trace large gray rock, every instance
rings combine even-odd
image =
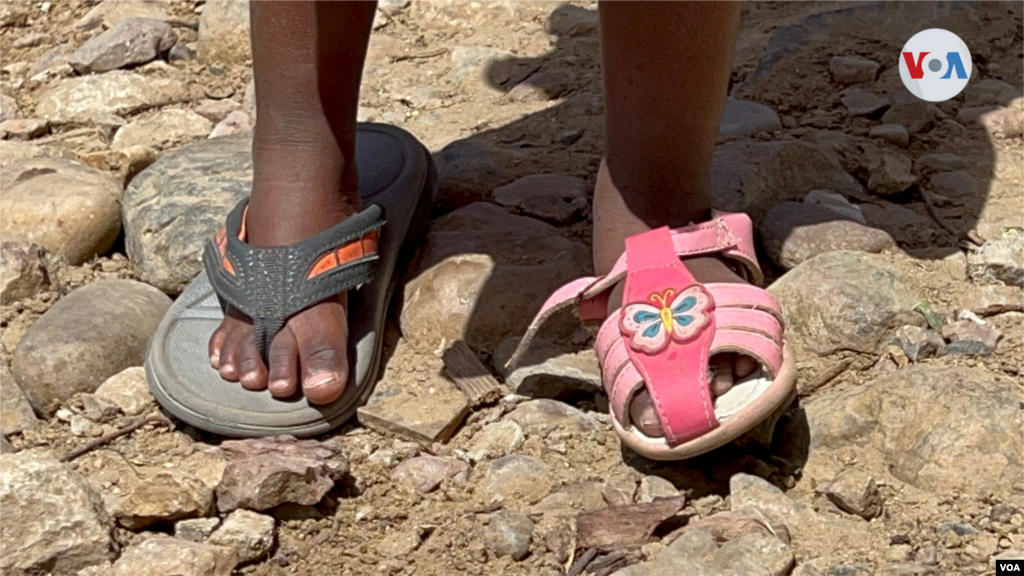
[[[770,286],[769,291],[782,305],[787,322],[787,339],[794,347],[796,354],[807,353],[826,355],[842,350],[853,350],[870,353],[887,342],[887,336],[893,330],[907,324],[920,325],[924,321],[911,309],[921,297],[914,293],[901,273],[889,268],[881,257],[860,252],[837,251],[823,254],[805,261]]]
[[[514,176],[513,167],[525,157],[518,151],[504,149],[476,140],[458,140],[447,145],[435,155],[438,173],[438,196],[441,203],[448,206],[459,207],[487,197],[492,190],[511,181]]]
[[[251,151],[251,133],[199,142],[179,149],[164,156],[133,179],[125,194],[123,209],[126,247],[133,273],[141,280],[171,294],[179,293],[201,269],[201,256],[204,243],[221,227],[228,212],[251,191],[252,168]]]
[[[968,272],[971,278],[978,282],[992,283],[999,282],[1012,286],[1024,286],[1024,234],[1020,233],[1007,237],[988,241],[977,250],[968,255]]]
[[[131,18],[141,18],[165,20],[169,17],[163,7],[163,2],[159,0],[104,0],[94,7],[75,23],[75,29],[84,30],[90,30],[102,25],[106,28],[113,28],[124,19]]]
[[[134,65],[147,63],[171,48],[177,42],[177,36],[169,24],[161,20],[149,18],[127,18],[122,20],[112,29],[93,37],[80,47],[68,60],[71,67],[81,74],[103,72]]]
[[[162,148],[207,137],[214,128],[213,123],[191,110],[167,108],[152,116],[135,120],[118,130],[112,142],[112,149],[122,149],[134,146],[157,147]]]
[[[719,131],[722,136],[740,136],[757,132],[782,130],[781,122],[776,112],[767,106],[758,103],[728,98],[725,103],[724,109]]]
[[[154,537],[127,549],[114,565],[110,573],[111,576],[166,576],[175,575],[230,576],[239,561],[238,553],[232,548],[203,543],[198,543],[166,537]]]
[[[20,433],[26,430],[33,430],[38,428],[39,422],[24,393],[5,364],[0,363],[0,434],[7,435]]]
[[[249,9],[248,0],[239,0],[226,2],[212,2],[205,6],[199,22],[198,56],[203,63],[240,63],[251,59]]]
[[[768,212],[760,228],[761,237],[767,253],[777,264],[786,269],[790,269],[808,259],[821,254],[841,250],[878,253],[889,247],[895,246],[895,241],[886,232],[866,226],[847,218],[833,210],[804,203],[784,202]]]
[[[493,204],[474,203],[433,222],[421,245],[412,277],[406,285],[401,321],[403,335],[419,350],[434,350],[443,343],[461,339],[473,346],[491,350],[507,337],[522,333],[543,302],[559,286],[584,274],[589,268],[589,256],[583,246],[559,235],[554,227],[534,219],[509,214]]]
[[[657,553],[651,560],[630,566],[616,572],[611,576],[657,576],[681,574],[700,574],[706,576],[736,576],[750,574],[781,576],[788,574],[794,563],[793,553],[786,544],[773,535],[757,533],[744,534],[719,546],[711,532],[703,527],[688,531],[674,540],[663,550]]]
[[[132,280],[112,280],[90,284],[72,292],[55,304],[29,329],[19,343],[12,360],[12,370],[36,411],[44,415],[52,414],[61,403],[77,393],[92,393],[108,378],[129,367],[142,365],[150,338],[172,302],[168,297],[150,286]]]
[[[3,242],[0,246],[0,303],[7,305],[24,298],[29,298],[46,289],[49,284],[49,277],[42,259],[44,252],[42,248],[36,244],[25,242],[13,242]]]
[[[52,85],[39,95],[36,107],[36,116],[56,122],[65,122],[82,118],[91,118],[101,114],[124,114],[145,108],[161,106],[186,99],[186,85],[182,82],[167,78],[147,77],[129,71],[116,70],[101,74],[63,79]]]
[[[3,509],[4,525],[0,532],[0,567],[6,576],[34,576],[45,574],[56,576],[72,576],[82,569],[113,560],[111,532],[112,524],[104,509],[100,494],[79,474],[45,453],[32,450],[0,456],[0,505]]]
[[[890,474],[921,489],[944,493],[953,490],[978,495],[1020,490],[1017,472],[1024,463],[1024,445],[1020,433],[1024,418],[1019,407],[1019,390],[1013,382],[980,369],[949,367],[932,364],[915,364],[869,383],[815,398],[805,406],[812,437],[812,451],[847,450],[854,446],[863,451],[876,451],[884,457]]]
[[[824,189],[855,196],[862,194],[861,185],[836,162],[815,146],[804,142],[793,141],[763,142],[738,141],[721,144],[715,149],[712,165],[712,187],[719,208],[723,210],[748,212],[755,223],[759,223],[770,208],[786,200],[802,200],[807,193],[816,189]]]
[[[521,513],[509,510],[501,510],[491,515],[488,524],[484,527],[482,537],[485,546],[498,557],[508,556],[517,561],[523,559],[529,551],[534,525],[532,521]]]
[[[66,257],[71,264],[76,265],[110,249],[120,232],[119,207],[122,195],[122,185],[112,177],[89,166],[61,159],[47,158],[34,158],[16,162],[6,167],[0,180],[4,193],[0,201],[0,226],[3,230],[5,241],[23,241],[38,244],[49,251]]]

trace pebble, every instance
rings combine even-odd
[[[168,52],[168,62],[187,62],[195,60],[197,57],[197,51],[191,46],[178,41]]]
[[[190,110],[166,108],[149,117],[134,120],[116,133],[112,143],[113,149],[121,149],[136,146],[164,148],[198,139],[207,137],[213,128],[213,124],[209,120]]]
[[[440,201],[458,207],[474,201],[483,199],[497,187],[510,182],[515,174],[510,169],[523,160],[525,155],[517,151],[504,149],[476,140],[457,140],[444,147],[435,157],[438,173],[438,193]]]
[[[964,92],[963,107],[972,107],[992,105],[1006,106],[1012,99],[1021,97],[1020,90],[1012,85],[997,79],[989,78],[969,83]]]
[[[3,554],[0,558],[0,568],[6,574],[73,574],[90,566],[104,563],[114,558],[111,520],[104,509],[101,495],[79,474],[42,451],[28,450],[0,457],[0,505],[3,509],[4,521],[8,526],[17,526],[18,530],[3,530],[0,535]]]
[[[825,355],[844,350],[855,350],[871,354],[887,341],[892,330],[907,324],[922,324],[922,319],[910,309],[920,298],[904,275],[890,268],[883,257],[859,252],[838,251],[825,253],[803,262],[769,287],[769,292],[779,300],[787,319],[787,339],[794,349]],[[851,318],[847,310],[858,310],[857,318]]]
[[[80,396],[83,406],[83,411],[86,418],[94,423],[106,423],[111,421],[119,415],[121,409],[116,405],[108,401],[93,394],[83,394]]]
[[[842,104],[847,108],[847,112],[851,117],[870,116],[880,112],[888,108],[890,104],[888,100],[873,93],[858,87],[850,87],[843,91],[841,99]]]
[[[5,436],[20,433],[26,430],[36,430],[39,426],[39,421],[25,395],[4,363],[0,363],[0,433]]]
[[[951,354],[987,355],[994,351],[1002,334],[990,325],[967,319],[963,319],[943,326],[943,335],[950,343],[947,347],[947,351]]]
[[[977,180],[965,172],[961,171],[945,171],[932,174],[929,181],[929,185],[932,190],[940,195],[950,198],[965,201],[971,201],[975,200],[977,192],[982,188]]]
[[[522,177],[504,186],[494,189],[494,198],[499,204],[556,224],[567,224],[586,216],[588,209],[586,184],[580,179],[567,174],[558,173],[554,174],[538,174]]]
[[[868,189],[879,195],[886,196],[891,196],[901,193],[917,183],[917,177],[911,171],[912,163],[911,159],[905,155],[883,151],[871,171],[867,185]]]
[[[543,498],[529,510],[530,516],[542,516],[546,515],[563,516],[571,516],[575,517],[578,513],[606,508],[608,505],[605,500],[605,486],[598,482],[584,481],[571,484]]]
[[[223,220],[236,203],[251,193],[251,133],[206,140],[179,148],[163,156],[133,179],[124,194],[123,207],[126,249],[133,274],[141,280],[171,294],[178,294],[202,269],[201,256],[205,243],[223,224]]]
[[[123,114],[145,108],[158,107],[187,99],[185,83],[171,78],[147,77],[130,71],[116,70],[104,73],[58,80],[47,88],[39,95],[35,111],[37,116],[55,122],[70,122],[80,118],[91,118],[101,114]]]
[[[960,156],[950,153],[935,153],[923,155],[917,159],[914,165],[914,171],[922,175],[937,172],[955,171],[963,169],[967,167],[967,163]]]
[[[499,557],[509,556],[516,561],[522,560],[529,551],[534,527],[533,522],[521,513],[509,510],[501,510],[490,515],[488,523],[482,531],[482,539],[485,547]]]
[[[139,483],[127,494],[108,504],[108,510],[118,523],[132,530],[140,530],[158,522],[205,516],[213,512],[213,490],[195,476],[179,471],[160,473]]]
[[[507,417],[518,423],[527,435],[546,435],[558,428],[569,430],[576,433],[591,433],[600,429],[599,425],[587,414],[578,409],[559,401],[548,399],[535,399],[520,404]]]
[[[379,387],[366,404],[357,410],[358,421],[364,426],[381,434],[421,443],[447,442],[469,412],[470,408],[466,395],[436,371],[423,379],[407,379],[399,383],[395,382],[387,387]]]
[[[27,140],[35,138],[43,135],[49,130],[49,123],[46,119],[29,118],[27,119],[17,119],[0,122],[0,138],[6,139]]]
[[[928,128],[932,125],[933,120],[931,112],[928,108],[928,104],[922,101],[899,102],[888,109],[881,119],[883,124],[899,124],[905,127],[909,134],[916,134]]]
[[[679,491],[672,482],[658,476],[644,476],[640,482],[637,498],[637,503],[646,503],[651,502],[657,498],[672,498],[680,495]]]
[[[496,499],[513,500],[517,499],[526,504],[532,504],[547,496],[550,491],[552,484],[547,465],[538,459],[520,454],[513,454],[490,462],[480,477],[477,493],[481,495],[485,501],[492,501]]]
[[[311,506],[317,504],[340,478],[348,473],[348,464],[335,446],[312,440],[298,440],[290,436],[280,436],[273,438],[224,441],[221,446],[230,459],[216,490],[217,509],[222,513],[241,508],[262,511],[287,502]]]
[[[113,28],[123,20],[129,18],[144,18],[160,20],[168,20],[168,15],[160,3],[134,0],[104,0],[94,7],[74,24],[74,28],[80,30],[90,30],[102,25],[105,28]]]
[[[18,300],[32,297],[45,290],[49,285],[48,273],[42,259],[45,253],[41,246],[29,242],[19,241],[5,241],[0,246],[0,304],[9,305]]]
[[[64,76],[74,74],[68,62],[71,56],[75,51],[75,47],[69,43],[64,43],[53,47],[42,54],[29,68],[26,73],[29,78],[33,78],[42,75]]]
[[[882,498],[874,478],[869,473],[853,468],[843,470],[828,484],[820,490],[833,503],[845,512],[857,515],[867,520],[877,517],[882,513]]]
[[[909,145],[909,135],[907,129],[903,126],[899,124],[882,124],[871,129],[868,137],[879,139],[906,149]]]
[[[723,136],[741,136],[758,132],[771,132],[783,129],[777,112],[768,107],[758,103],[728,98],[725,103],[719,133]]]
[[[439,487],[443,481],[461,474],[464,476],[468,469],[468,465],[460,460],[424,455],[405,460],[393,469],[391,473],[392,479],[413,491],[423,494],[431,492]]]
[[[457,339],[463,339],[472,347],[492,349],[508,337],[524,332],[530,320],[549,295],[561,285],[584,274],[590,265],[588,252],[584,246],[561,236],[556,228],[534,219],[509,214],[500,207],[487,203],[474,203],[434,220],[423,240],[404,293],[404,306],[401,312],[402,335],[419,351],[433,351]],[[558,333],[557,321],[545,327]],[[568,329],[571,324],[565,322],[561,328]]]
[[[834,82],[841,84],[857,84],[871,82],[875,80],[880,65],[876,62],[861,58],[856,57],[834,56],[829,63],[829,68]]]
[[[388,535],[376,545],[377,554],[385,558],[402,558],[414,552],[419,547],[422,542],[422,536],[419,529],[412,530],[402,530],[396,531]]]
[[[997,239],[987,241],[979,249],[968,254],[968,274],[974,282],[985,283],[1001,283],[1011,286],[1024,286],[1024,234],[1019,233]]]
[[[230,576],[239,562],[238,553],[231,548],[164,537],[154,537],[128,548],[114,564],[109,576],[157,576],[178,575]]]
[[[907,325],[898,329],[894,336],[897,344],[910,360],[916,362],[926,358],[942,356],[946,354],[946,343],[942,336],[933,330],[912,325]]]
[[[218,123],[223,120],[231,113],[243,109],[242,105],[230,99],[221,99],[217,100],[207,99],[199,102],[195,109],[196,114],[200,115],[213,123]]]
[[[40,32],[31,32],[21,36],[11,44],[14,49],[22,49],[35,47],[53,42],[53,36],[49,34]]]
[[[805,563],[797,566],[789,576],[823,576],[822,572],[815,566],[809,563]]]
[[[95,390],[95,396],[111,403],[121,409],[124,414],[130,416],[139,415],[156,406],[156,402],[150,391],[144,367],[138,366],[128,368],[108,378]]]
[[[16,119],[20,117],[20,110],[16,100],[12,97],[5,94],[0,94],[0,122]]]
[[[1018,509],[1014,506],[1009,504],[998,504],[993,506],[990,512],[989,517],[992,522],[1008,524],[1010,521],[1012,516],[1017,513]]]
[[[513,336],[497,346],[492,354],[492,362],[497,372],[503,376],[506,385],[518,394],[529,397],[540,398],[568,399],[576,396],[598,392],[603,389],[600,370],[596,355],[591,346],[578,351],[574,341],[554,343],[543,337],[537,337],[511,372],[504,366],[518,345],[521,338]]]
[[[768,212],[760,228],[761,238],[766,251],[775,262],[785,269],[792,269],[804,261],[821,254],[839,250],[843,250],[878,253],[895,245],[895,241],[886,232],[846,219],[844,215],[830,209],[806,203],[784,202]]]
[[[209,139],[232,135],[247,131],[251,131],[253,127],[250,117],[247,113],[241,110],[238,110],[231,113],[217,124],[209,135]]]
[[[14,162],[5,167],[2,182],[4,193],[0,201],[0,224],[4,231],[4,240],[36,243],[52,253],[65,257],[74,266],[110,249],[120,232],[120,201],[123,188],[114,178],[91,167],[63,159],[40,157]]]
[[[213,531],[221,522],[220,518],[213,517],[211,518],[199,518],[180,520],[175,523],[174,528],[174,537],[178,539],[194,542],[202,542],[206,540]]]
[[[236,510],[226,517],[220,525],[208,538],[207,543],[233,549],[238,553],[240,562],[251,562],[259,559],[267,554],[273,546],[274,538],[275,521],[273,517],[245,510]]]
[[[524,442],[525,436],[519,424],[512,420],[503,420],[488,424],[479,432],[474,435],[472,443],[466,453],[467,457],[474,463],[488,458],[501,457],[518,449]]]
[[[813,449],[824,455],[833,450],[847,450],[852,446],[864,446],[874,437],[891,439],[884,443],[872,443],[870,450],[877,453],[894,477],[919,489],[940,493],[956,490],[962,495],[979,498],[1013,482],[1013,471],[1024,465],[1024,441],[1019,434],[1020,424],[1019,395],[1010,381],[980,368],[949,367],[931,363],[913,364],[850,389],[814,399],[805,406]]]
[[[629,566],[612,574],[612,576],[660,576],[664,574],[705,574],[711,576],[726,576],[744,574],[762,574],[768,576],[782,576],[789,573],[794,563],[793,553],[786,544],[774,536],[760,533],[747,534],[726,542],[719,546],[711,532],[705,529],[693,529],[679,536],[650,560]]]
[[[596,10],[590,10],[577,6],[563,4],[551,12],[545,23],[545,29],[548,33],[556,36],[575,37],[580,37],[593,35],[597,32],[599,24],[598,14]]]
[[[129,367],[142,365],[149,341],[170,305],[170,299],[152,287],[132,280],[110,280],[86,285],[73,291],[59,301],[28,329],[14,353],[12,371],[36,411],[43,415],[51,415],[59,405],[76,393],[92,393],[108,378]]]
[[[863,224],[867,223],[859,206],[851,203],[843,196],[829,190],[812,190],[804,197],[804,203],[825,208],[835,212],[844,216],[848,219]]]
[[[199,20],[197,51],[200,62],[207,64],[229,64],[242,63],[251,59],[249,11],[248,2],[214,2],[205,5]]]
[[[99,73],[149,62],[170,49],[177,41],[177,35],[169,24],[161,20],[149,18],[124,18],[113,28],[89,39],[69,58],[68,63],[79,74]]]

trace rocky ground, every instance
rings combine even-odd
[[[2,426],[0,564],[4,575],[453,574],[652,576],[663,574],[884,576],[993,574],[992,557],[1024,554],[1021,476],[1024,460],[1021,365],[1024,271],[1022,140],[1022,9],[1020,3],[746,3],[713,183],[722,208],[749,211],[759,228],[763,262],[788,319],[787,335],[799,363],[798,396],[783,414],[732,445],[686,463],[652,463],[621,449],[610,423],[588,332],[569,318],[552,327],[522,368],[507,374],[500,368],[527,322],[553,287],[589,271],[590,192],[600,157],[602,105],[594,2],[382,2],[369,51],[359,119],[399,124],[428,144],[440,169],[441,201],[394,311],[382,380],[359,421],[314,440],[225,441],[160,416],[141,369],[148,339],[173,298],[200,268],[200,248],[232,204],[248,191],[253,98],[245,3],[102,1],[0,3],[2,226],[0,422]],[[973,51],[973,78],[961,96],[935,106],[916,101],[899,82],[898,51],[913,33],[932,26],[957,32]],[[442,352],[461,339],[502,383],[504,398],[475,406],[445,375]],[[82,451],[87,443],[135,426],[125,435]]]

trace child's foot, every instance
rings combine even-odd
[[[348,327],[344,295],[318,303],[290,317],[273,341],[268,352],[268,365],[262,360],[254,339],[252,320],[230,307],[224,320],[209,341],[209,360],[225,380],[239,383],[248,390],[268,389],[277,398],[291,397],[301,386],[306,399],[315,404],[327,404],[341,396],[348,380],[347,337]],[[264,159],[254,175],[254,185],[245,224],[248,244],[262,247],[294,244],[345,220],[361,210],[356,192],[358,180],[354,167],[338,178],[330,175],[344,172],[318,147],[292,147],[256,155]]]

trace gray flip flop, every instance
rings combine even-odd
[[[166,411],[197,428],[228,436],[252,437],[288,434],[300,437],[327,432],[350,419],[371,394],[379,368],[386,311],[398,277],[393,270],[407,261],[416,247],[412,241],[421,231],[435,196],[436,176],[429,153],[411,134],[394,127],[375,124],[358,124],[356,152],[364,211],[331,229],[293,246],[263,249],[251,247],[239,239],[247,199],[229,214],[225,228],[209,243],[204,253],[204,271],[187,287],[172,306],[152,339],[145,368],[153,395]],[[255,337],[263,355],[287,317],[329,296],[348,290],[350,380],[342,396],[331,405],[310,405],[300,393],[286,400],[275,399],[267,390],[255,392],[243,389],[239,384],[224,381],[208,361],[208,340],[223,318],[222,303],[229,303],[254,319]]]

